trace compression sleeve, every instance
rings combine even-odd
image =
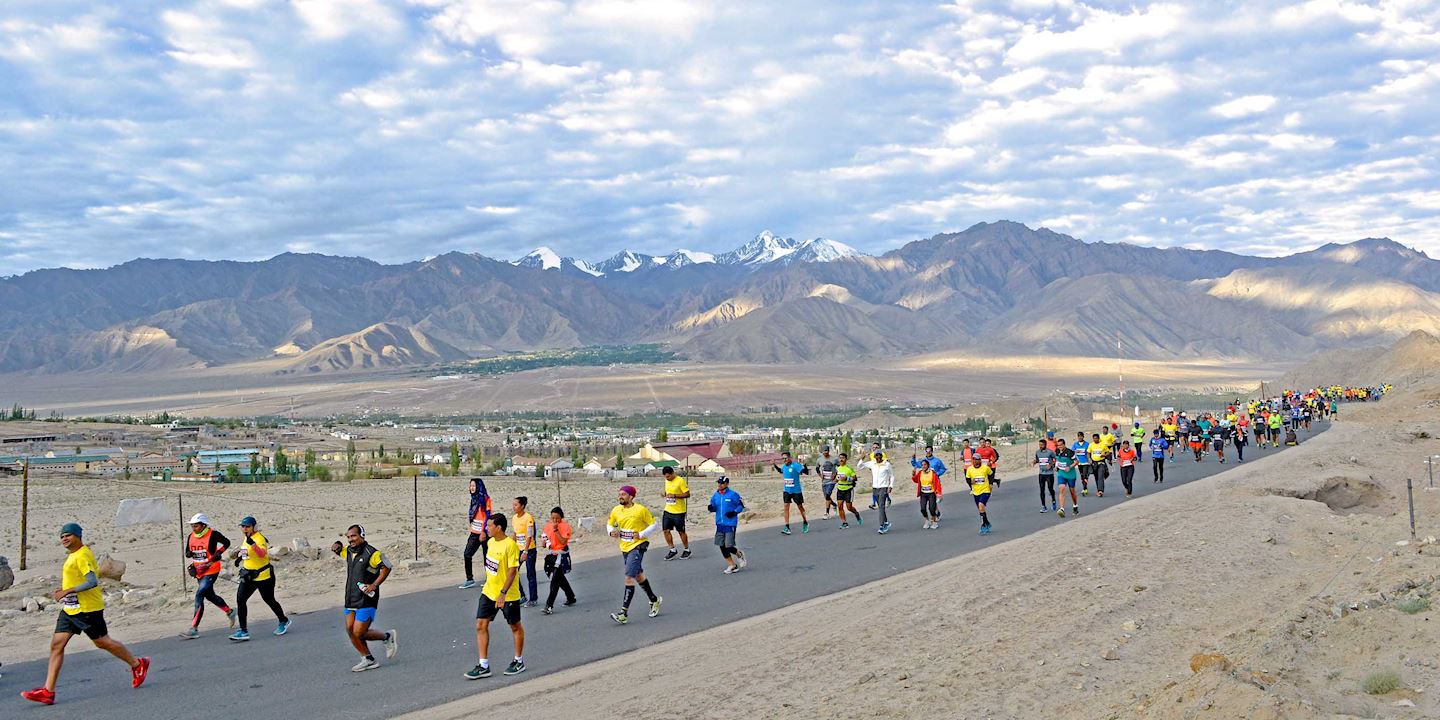
[[[79,592],[92,589],[98,586],[98,579],[94,570],[86,573],[84,581],[79,585],[71,589],[72,592]]]
[[[639,538],[646,538],[654,532],[658,525],[659,522],[653,521],[650,525],[639,533]]]

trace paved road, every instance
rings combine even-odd
[[[376,627],[399,627],[402,645],[397,659],[380,669],[358,674],[347,670],[358,658],[345,639],[340,609],[297,615],[294,629],[282,639],[270,634],[273,619],[257,596],[252,601],[254,641],[233,645],[209,612],[201,640],[163,639],[129,645],[153,660],[150,678],[140,691],[129,690],[127,669],[98,651],[68,658],[61,677],[56,711],[45,710],[18,697],[18,692],[43,682],[43,661],[6,667],[0,686],[0,717],[25,717],[62,710],[64,716],[89,720],[277,718],[384,718],[447,702],[494,687],[597,660],[855,586],[983,548],[1063,522],[1086,522],[1086,517],[1124,501],[1117,470],[1108,483],[1106,498],[1082,497],[1082,517],[1062,520],[1038,512],[1036,481],[1029,472],[1005,479],[991,501],[992,535],[980,537],[974,506],[955,479],[942,507],[945,523],[939,531],[922,531],[916,504],[907,501],[892,508],[893,532],[881,537],[875,533],[875,511],[864,511],[865,526],[841,531],[836,520],[814,522],[808,535],[781,536],[776,528],[741,530],[740,543],[752,561],[747,571],[734,576],[722,575],[723,562],[711,543],[707,512],[691,512],[695,558],[664,563],[663,552],[648,554],[646,563],[654,588],[666,599],[660,618],[646,618],[643,592],[638,594],[630,624],[616,627],[607,616],[618,606],[623,585],[618,556],[576,564],[571,579],[581,602],[547,617],[534,610],[525,610],[527,674],[467,682],[460,675],[475,664],[473,620],[478,591],[448,588],[384,598]],[[1137,498],[1204,477],[1234,466],[1192,462],[1178,455],[1162,486],[1151,483],[1148,465],[1137,471]],[[492,632],[491,663],[502,669],[511,657],[509,629],[497,625]],[[913,484],[905,482],[897,497],[912,498]],[[1257,458],[1280,451],[1256,451],[1252,445],[1247,455]],[[125,640],[124,626],[111,628],[118,639]]]

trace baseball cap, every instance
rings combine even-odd
[[[203,513],[197,513],[190,519],[189,523],[192,524],[200,523],[201,524],[210,525],[210,521],[207,515]]]
[[[728,484],[731,480],[727,477],[729,476],[721,475],[716,480],[717,483],[722,484]]]
[[[239,524],[242,527],[253,527],[257,525],[256,519],[252,516],[246,516],[242,518]]]

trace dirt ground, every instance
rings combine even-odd
[[[1403,388],[1380,404],[1344,406],[1333,429],[1287,452],[1090,517],[877,583],[418,713],[415,718],[458,718],[480,712],[503,716],[541,705],[554,717],[705,718],[1338,718],[1440,717],[1440,630],[1433,602],[1440,559],[1440,491],[1426,492],[1423,458],[1440,453],[1440,384],[1424,388]],[[1415,477],[1418,540],[1410,540],[1405,479]],[[1389,688],[1380,673],[1395,673]]]

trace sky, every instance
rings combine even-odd
[[[1088,240],[1279,254],[1381,235],[1440,257],[1440,3],[1433,0],[1121,4],[1038,0],[943,2],[796,0],[200,0],[195,2],[6,0],[0,8],[0,277],[43,267],[104,267],[138,257],[259,260],[286,251],[364,256],[396,263],[458,250],[510,260],[541,244],[593,262],[624,248],[659,254],[679,247],[722,253],[769,229],[787,237],[829,237],[873,254],[982,221],[1011,219]]]

